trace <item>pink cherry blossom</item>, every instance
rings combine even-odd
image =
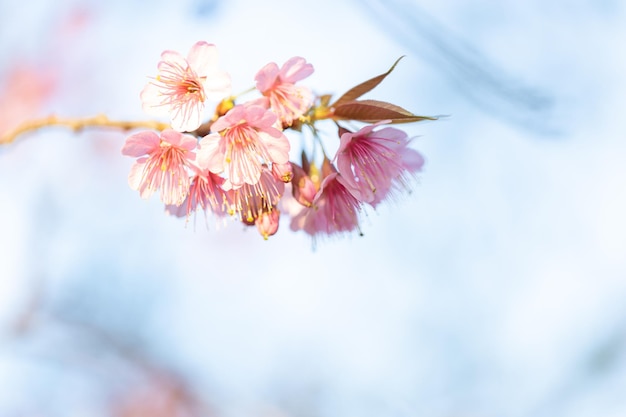
[[[224,188],[230,191],[230,198],[231,203],[230,210],[245,223],[251,225],[264,213],[271,212],[277,205],[284,193],[285,184],[281,181],[276,179],[270,170],[264,166],[258,181],[254,184],[245,183],[237,188],[231,188],[231,184],[227,181]]]
[[[256,84],[257,89],[266,97],[269,102],[269,106],[277,115],[279,120],[286,126],[291,126],[293,122],[305,113],[310,107],[313,101],[313,94],[309,88],[301,86],[296,86],[295,83],[307,77],[312,74],[314,70],[312,65],[306,62],[304,58],[298,57],[294,57],[290,59],[279,69],[277,64],[272,62],[263,67],[255,76]]]
[[[281,131],[272,126],[277,118],[272,112],[256,105],[236,105],[226,114],[213,123],[211,127],[212,133],[200,140],[199,163],[214,173],[225,173],[232,186],[236,188],[244,184],[256,184],[259,180],[264,164],[269,165],[274,163],[283,164],[288,162],[290,146],[288,139]]]
[[[158,64],[158,73],[155,79],[147,84],[141,93],[144,111],[157,116],[170,116],[172,128],[179,131],[193,131],[201,125],[206,99],[218,101],[230,94],[231,83],[229,74],[219,70],[217,64],[217,49],[214,45],[200,40],[192,47],[186,59],[176,51],[164,51],[161,55],[161,60]]]
[[[188,169],[196,156],[194,150],[197,145],[197,140],[193,137],[167,128],[159,135],[152,131],[145,131],[134,134],[128,137],[122,149],[122,154],[139,158],[132,167],[129,176],[129,184],[132,189],[139,191],[142,198],[149,198],[156,189],[161,189],[161,200],[166,204],[180,205],[188,194],[190,183]]]
[[[222,187],[224,179],[206,170],[201,170],[192,166],[192,170],[196,172],[190,179],[189,191],[184,201],[179,205],[166,205],[166,213],[179,217],[188,217],[199,208],[206,211],[210,211],[218,216],[222,216],[226,215],[230,204],[228,194]]]
[[[423,164],[423,160],[417,152],[407,147],[409,141],[405,132],[389,127],[374,131],[376,127],[387,122],[385,121],[364,127],[355,133],[343,130],[340,144],[336,157],[338,170],[344,179],[349,190],[359,200],[375,205],[386,197],[393,187],[400,183],[406,184],[407,175],[418,171]]]
[[[348,232],[358,229],[358,213],[361,207],[361,203],[352,195],[346,187],[344,179],[338,173],[334,172],[329,175],[322,181],[321,186],[310,207],[303,208],[303,210],[292,219],[291,226],[291,230],[303,230],[310,235],[314,236],[321,235],[330,235]]]

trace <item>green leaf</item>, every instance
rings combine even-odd
[[[393,123],[403,123],[416,122],[426,120],[436,120],[436,117],[416,115],[399,106],[390,103],[374,100],[355,100],[335,106],[333,119],[338,120],[353,120],[370,123],[374,123],[385,120],[389,120]]]
[[[397,59],[390,69],[386,72],[362,83],[354,87],[341,96],[331,107],[335,107],[344,103],[353,101],[360,97],[364,94],[370,91],[383,81],[394,69],[398,63],[404,56]]]

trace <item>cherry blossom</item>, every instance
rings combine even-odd
[[[129,176],[129,184],[132,189],[139,191],[142,198],[149,198],[157,189],[161,189],[161,199],[165,204],[180,205],[188,194],[190,182],[188,169],[196,158],[195,149],[197,145],[197,141],[193,136],[186,135],[171,129],[166,129],[159,135],[152,131],[145,131],[134,134],[127,138],[122,149],[123,155],[139,158],[132,167]]]
[[[200,142],[199,159],[212,173],[225,173],[232,186],[236,187],[246,184],[254,185],[258,182],[264,165],[288,163],[289,157],[290,143],[281,131],[273,127],[277,117],[271,112],[258,105],[237,105],[226,114],[213,123],[211,127],[212,133],[204,137]]]
[[[296,86],[295,83],[307,77],[313,73],[314,69],[312,65],[306,62],[305,58],[297,57],[293,57],[286,62],[280,69],[276,63],[270,63],[263,67],[255,76],[256,84],[257,88],[269,102],[269,106],[276,114],[284,126],[291,126],[293,122],[305,113],[310,107],[313,101],[313,95],[309,88],[302,86]]]
[[[393,185],[399,183],[405,183],[407,175],[418,171],[423,164],[423,158],[414,150],[407,147],[409,141],[406,133],[396,128],[386,127],[376,131],[374,129],[388,121],[384,121],[371,125],[365,126],[355,133],[342,129],[340,145],[336,158],[338,170],[344,179],[349,190],[357,199],[374,205],[386,198]]]
[[[209,211],[219,216],[224,216],[228,213],[228,209],[230,204],[228,194],[222,187],[224,183],[224,179],[206,170],[199,169],[192,166],[192,170],[196,173],[190,177],[190,182],[189,191],[184,201],[179,205],[166,205],[166,212],[178,217],[188,217],[199,208],[206,211]]]
[[[144,111],[155,116],[170,116],[172,128],[181,132],[196,130],[201,124],[206,100],[219,100],[229,95],[231,87],[230,75],[220,70],[217,65],[217,47],[201,40],[193,46],[186,59],[176,51],[164,51],[161,55],[161,60],[158,64],[158,72],[156,78],[149,82],[141,93]]]
[[[345,181],[338,173],[334,172],[329,175],[322,181],[320,189],[313,200],[311,207],[305,207],[300,213],[293,217],[291,224],[291,230],[303,230],[310,235],[314,236],[321,235],[333,235],[352,231],[359,228],[358,215],[361,208],[361,202],[353,196],[347,188]]]

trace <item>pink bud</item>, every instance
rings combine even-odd
[[[263,237],[266,240],[277,232],[279,225],[279,219],[280,213],[278,209],[274,209],[270,211],[262,213],[256,220],[255,223],[259,232]]]
[[[283,164],[275,163],[272,164],[272,173],[275,178],[280,181],[287,183],[291,182],[293,175],[292,163],[288,162]]]
[[[311,206],[317,192],[317,190],[314,183],[301,167],[296,164],[292,163],[293,174],[292,185],[294,198],[301,204],[307,207]]]

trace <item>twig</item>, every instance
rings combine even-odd
[[[0,145],[4,145],[12,143],[20,136],[26,133],[40,129],[45,127],[60,126],[69,128],[76,132],[80,131],[86,128],[107,128],[120,129],[124,131],[141,128],[152,129],[162,131],[170,127],[168,124],[152,120],[136,121],[121,121],[111,120],[106,116],[102,114],[94,117],[80,118],[60,118],[54,115],[39,119],[36,119],[24,122],[14,129],[0,136]]]

